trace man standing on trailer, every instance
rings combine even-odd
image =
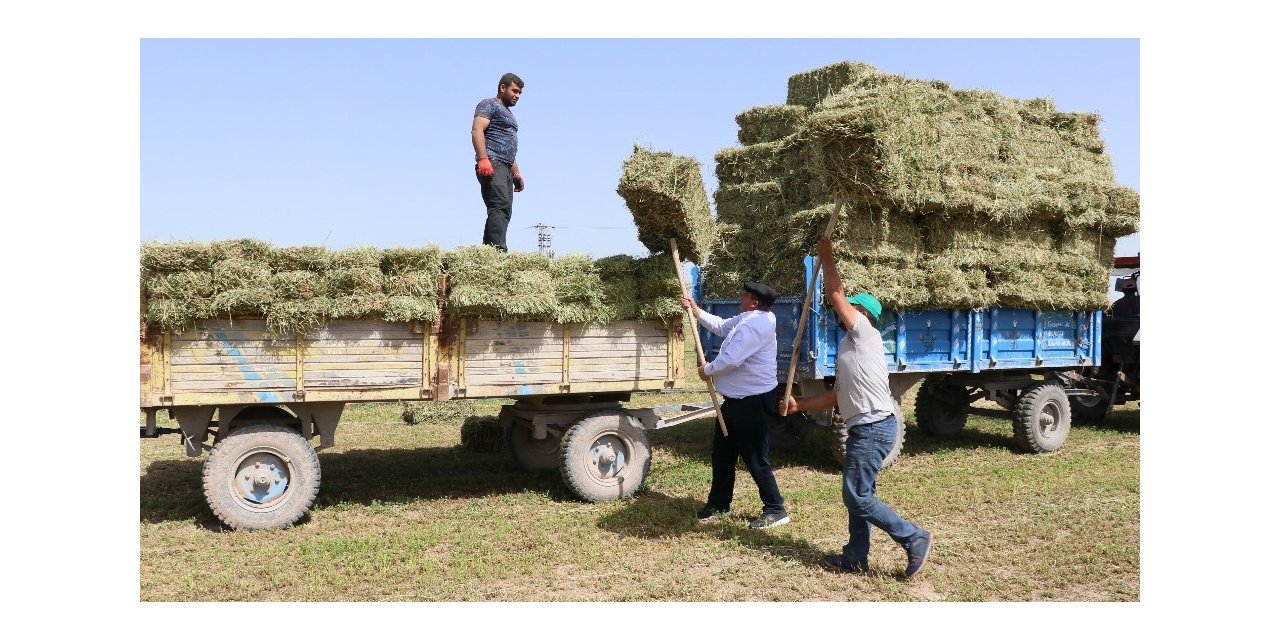
[[[506,73],[500,79],[496,97],[483,99],[475,109],[471,131],[471,139],[475,154],[475,170],[487,212],[487,217],[482,240],[483,244],[496,246],[502,251],[507,251],[506,232],[512,213],[513,192],[521,192],[525,185],[516,161],[518,124],[511,110],[521,97],[525,82],[513,73]]]
[[[830,238],[819,239],[818,251],[822,266],[825,294],[846,333],[839,346],[834,390],[804,398],[789,397],[786,405],[778,407],[788,415],[801,411],[810,412],[838,406],[847,433],[842,496],[848,511],[849,541],[840,554],[827,555],[823,561],[826,568],[844,572],[867,573],[871,525],[883,530],[908,553],[905,577],[912,577],[923,567],[931,546],[932,536],[928,531],[904,519],[875,496],[877,475],[896,440],[898,430],[881,335],[877,327],[882,310],[880,302],[868,291],[847,297],[833,258]]]
[[[768,457],[771,418],[778,403],[776,319],[770,308],[778,294],[764,283],[746,282],[740,304],[740,314],[726,320],[700,309],[690,296],[682,296],[681,305],[694,311],[699,323],[713,333],[725,337],[717,357],[699,368],[698,374],[704,381],[714,376],[715,387],[724,398],[722,411],[728,435],[724,435],[717,426],[714,430],[712,457],[713,478],[706,505],[696,516],[700,523],[728,516],[734,488],[737,461],[740,456],[757,486],[763,506],[762,515],[749,524],[750,528],[759,529],[788,524],[789,518]]]

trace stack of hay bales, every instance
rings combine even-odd
[[[194,321],[214,318],[263,317],[270,332],[283,336],[317,327],[330,318],[379,317],[389,321],[435,321],[439,318],[438,279],[442,271],[442,252],[435,246],[381,250],[368,246],[334,251],[315,246],[275,247],[259,240],[244,239],[213,242],[143,243],[141,254],[144,305],[143,318],[169,332],[189,328]]]
[[[1113,169],[1098,133],[1098,115],[1057,112],[1049,99],[1015,100],[986,91],[954,90],[943,82],[914,80],[880,72],[868,65],[847,61],[790,77],[787,106],[750,109],[739,116],[740,140],[755,142],[716,154],[721,185],[716,195],[722,241],[709,260],[735,278],[710,273],[707,287],[710,295],[735,296],[741,279],[760,279],[787,293],[803,293],[802,257],[813,253],[836,196],[845,199],[833,240],[837,261],[847,288],[869,289],[891,308],[980,308],[994,305],[1027,308],[1094,309],[1106,306],[1108,278],[1116,238],[1138,230],[1138,195],[1115,183]],[[805,109],[805,118],[767,128],[775,142],[746,129],[762,113],[794,113]]]
[[[440,317],[439,283],[441,275],[448,275],[449,289],[444,311],[454,316],[586,323],[641,319],[665,319],[680,315],[679,287],[665,255],[642,258],[615,256],[595,261],[582,254],[551,259],[538,253],[505,253],[489,246],[467,246],[445,253],[435,246],[381,250],[370,246],[331,251],[322,247],[276,247],[254,239],[212,242],[143,243],[141,254],[142,317],[166,331],[182,331],[198,320],[218,318],[263,317],[270,332],[283,337],[312,329],[331,319],[376,318],[391,322],[436,322]]]

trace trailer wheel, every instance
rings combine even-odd
[[[845,463],[846,452],[845,447],[845,442],[847,438],[847,427],[833,425],[832,454],[837,464],[842,468]],[[899,459],[905,440],[905,422],[899,413],[897,437],[894,446],[884,460],[881,467],[882,470],[889,468]]]
[[[528,421],[516,419],[509,415],[504,417],[500,415],[505,444],[509,454],[519,467],[527,471],[543,471],[557,468],[560,463],[561,440],[550,433],[546,438],[538,439],[533,436],[533,427]]]
[[[920,387],[916,395],[915,414],[918,425],[929,434],[936,436],[952,436],[962,431],[966,424],[969,410],[966,388],[957,385],[925,384]]]
[[[568,488],[578,497],[591,502],[616,500],[630,496],[642,485],[650,469],[651,453],[646,431],[638,420],[623,411],[611,410],[589,415],[573,425],[566,433],[561,444],[561,474]]]
[[[280,425],[257,424],[237,428],[214,446],[203,467],[203,487],[207,503],[215,515],[228,526],[240,530],[276,529],[289,527],[305,515],[317,496],[321,477],[318,457],[313,447],[297,431]]]
[[[1108,414],[1110,409],[1110,403],[1101,395],[1092,394],[1088,395],[1070,396],[1069,400],[1073,422],[1079,422],[1083,424],[1096,424],[1102,422]]]
[[[1067,395],[1060,385],[1046,382],[1033,387],[1024,392],[1018,401],[1014,411],[1013,423],[1015,440],[1021,448],[1034,453],[1044,453],[1054,451],[1062,447],[1069,433],[1071,425],[1071,408]]]

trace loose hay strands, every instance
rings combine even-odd
[[[670,238],[675,238],[686,258],[695,263],[703,262],[715,237],[713,220],[698,162],[693,158],[644,149],[636,145],[632,155],[624,163],[617,193],[623,197],[633,216],[641,243],[652,252],[668,251]]]

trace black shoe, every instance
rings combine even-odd
[[[905,546],[907,551],[908,561],[904,577],[910,578],[920,571],[924,565],[928,556],[931,546],[932,537],[931,533],[925,531],[923,535],[915,539]]]
[[[851,562],[842,555],[838,554],[832,554],[824,557],[822,562],[824,567],[829,570],[845,573],[868,574],[870,570],[868,561],[864,559],[858,562]]]
[[[756,529],[761,529],[784,525],[790,522],[788,514],[784,512],[779,513],[764,513],[758,518],[754,520],[749,524],[749,528]]]
[[[715,520],[729,517],[730,511],[727,509],[714,508],[707,505],[697,513],[696,518],[699,523],[707,523]]]

